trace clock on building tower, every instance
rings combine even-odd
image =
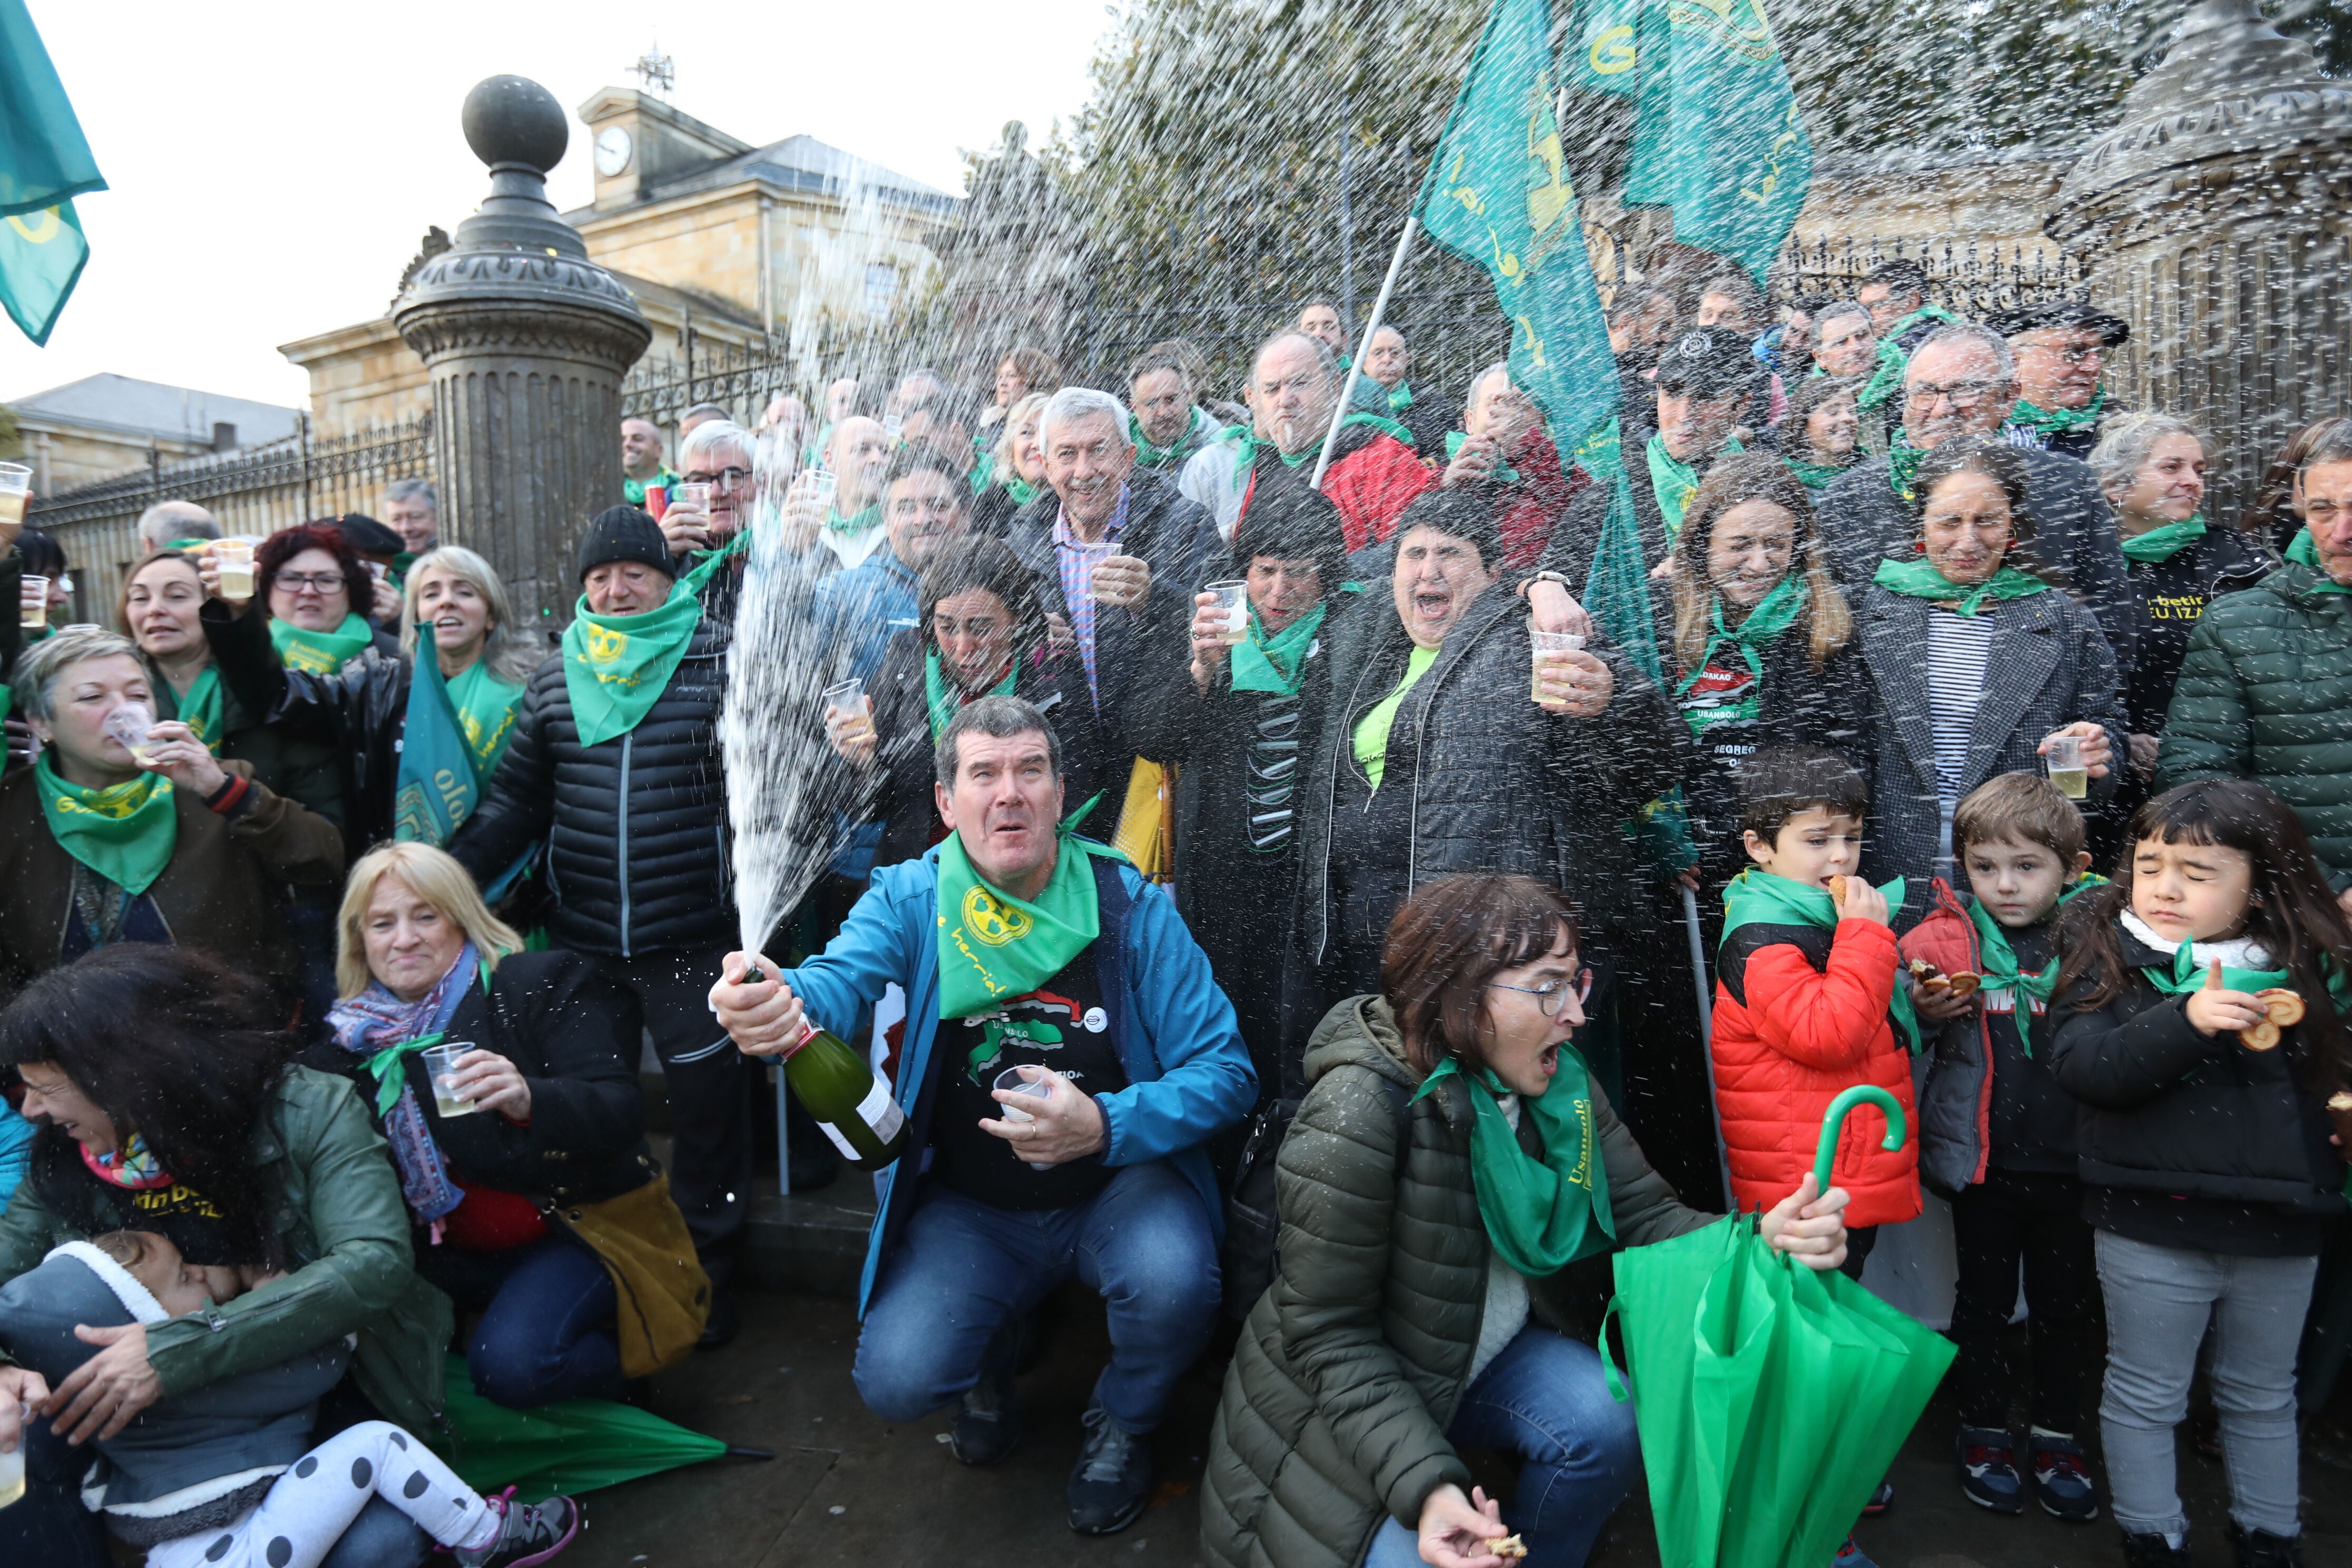
[[[607,126],[597,135],[594,144],[594,163],[598,173],[607,177],[618,175],[628,167],[633,153],[633,142],[629,132],[624,126]]]

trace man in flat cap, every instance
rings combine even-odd
[[[2085,459],[2099,439],[2103,421],[2128,411],[2107,397],[2103,383],[2105,355],[2129,338],[2129,328],[2123,321],[2076,299],[2027,304],[1991,314],[1986,322],[2007,339],[2015,359],[2018,400],[2000,432],[2013,445]]]

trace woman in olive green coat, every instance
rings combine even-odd
[[[1567,1043],[1591,983],[1578,956],[1575,922],[1559,893],[1528,878],[1457,874],[1419,889],[1391,925],[1380,994],[1344,1000],[1318,1024],[1305,1058],[1310,1087],[1278,1157],[1279,1252],[1276,1277],[1249,1317],[1225,1382],[1207,1467],[1202,1506],[1204,1550],[1214,1568],[1507,1568],[1489,1542],[1517,1532],[1536,1563],[1580,1564],[1635,1475],[1638,1453],[1631,1406],[1611,1399],[1595,1351],[1562,1333],[1552,1287],[1570,1262],[1680,1235],[1718,1217],[1684,1206],[1649,1165]],[[1816,1198],[1811,1179],[1762,1219],[1763,1235],[1812,1268],[1832,1268],[1844,1259],[1843,1193]],[[1524,1466],[1510,1515],[1473,1488],[1455,1445],[1515,1452]]]

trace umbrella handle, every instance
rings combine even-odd
[[[1903,1148],[1906,1132],[1906,1121],[1900,1104],[1888,1090],[1874,1085],[1856,1085],[1844,1089],[1832,1100],[1825,1114],[1814,1165],[1817,1191],[1824,1194],[1830,1189],[1833,1160],[1843,1121],[1853,1109],[1864,1103],[1874,1104],[1885,1112],[1889,1127],[1882,1147],[1890,1152]]]

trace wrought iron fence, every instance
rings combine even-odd
[[[1785,298],[1825,293],[1852,300],[1871,269],[1886,261],[1907,260],[1918,264],[1927,278],[1932,301],[1976,320],[1999,310],[2063,297],[2080,297],[2087,291],[2087,261],[2051,248],[1949,241],[1937,245],[1916,244],[1899,237],[1850,237],[1843,239],[1792,243],[1784,250],[1778,269]]]
[[[215,514],[226,534],[261,536],[314,517],[354,511],[382,513],[384,487],[398,479],[429,477],[432,470],[432,425],[430,414],[403,424],[322,438],[312,436],[307,416],[299,416],[295,436],[238,451],[166,466],[155,460],[149,467],[85,484],[33,502],[26,523],[57,538],[76,571],[75,616],[85,621],[108,617],[121,576],[145,553],[136,536],[136,520],[148,507],[163,500],[192,500]]]

